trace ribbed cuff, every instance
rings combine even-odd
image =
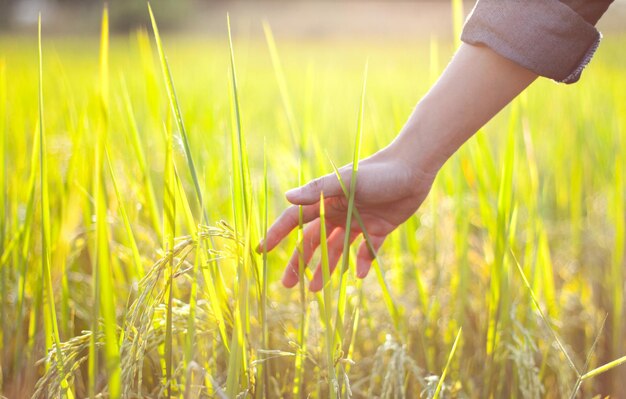
[[[462,32],[461,40],[466,43],[476,45],[485,45],[501,55],[538,74],[562,83],[573,83],[579,80],[582,71],[592,58],[602,37],[597,29],[571,8],[557,0],[479,0],[469,17]]]

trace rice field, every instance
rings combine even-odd
[[[422,209],[386,240],[365,280],[356,278],[354,247],[342,254],[346,272],[330,274],[325,244],[296,288],[284,289],[279,279],[303,229],[299,228],[273,252],[255,251],[269,224],[288,206],[283,192],[342,165],[366,157],[390,142],[452,55],[455,45],[433,37],[392,42],[351,39],[292,40],[274,36],[268,23],[255,34],[226,30],[223,37],[158,36],[158,23],[127,36],[109,35],[107,12],[103,12],[101,37],[68,38],[39,34],[0,37],[0,397],[84,397],[277,398],[558,398],[623,397],[626,375],[626,334],[624,320],[624,269],[626,265],[626,36],[607,36],[580,83],[569,87],[540,79],[475,136],[443,167]],[[314,294],[306,288],[313,267],[319,263],[324,271],[324,290]]]

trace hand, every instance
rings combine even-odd
[[[435,174],[418,171],[401,157],[390,146],[359,163],[354,204],[360,215],[373,247],[376,252],[390,233],[415,213],[426,197],[434,180]],[[286,194],[287,200],[294,205],[284,211],[269,229],[265,241],[258,246],[260,252],[266,243],[268,252],[276,247],[299,223],[299,205],[303,206],[303,223],[307,223],[303,236],[303,257],[305,265],[299,265],[299,255],[297,247],[284,271],[282,281],[284,286],[290,288],[299,282],[299,274],[309,262],[320,243],[320,230],[319,207],[320,193],[324,193],[325,213],[329,265],[331,274],[342,255],[347,214],[348,201],[335,174],[330,174],[311,181],[304,186],[290,190]],[[368,274],[373,258],[364,240],[357,251],[357,276],[362,279]],[[310,284],[310,291],[319,291],[322,287],[322,269],[319,263]],[[350,188],[352,169],[350,164],[339,169],[345,188]],[[350,237],[350,244],[363,232],[353,216]]]
[[[461,145],[532,82],[536,79],[537,75],[486,47],[462,44],[443,74],[416,107],[398,136],[389,146],[359,163],[354,205],[360,214],[375,251],[379,249],[386,237],[417,210],[427,195],[438,170]],[[303,235],[304,263],[308,263],[320,242],[319,198],[322,191],[325,199],[329,267],[333,270],[342,254],[348,202],[335,175],[331,174],[311,181],[305,186],[287,192],[287,199],[294,205],[283,212],[268,231],[265,244],[259,244],[258,251],[266,245],[270,251],[298,225],[299,213],[298,204],[303,206],[303,222],[308,224]],[[291,288],[297,283],[305,265],[299,265],[299,255],[296,248],[283,274],[283,285]],[[357,277],[364,278],[369,271],[373,256],[363,242],[357,252]],[[319,263],[310,284],[312,292],[322,288],[322,272]],[[346,187],[350,187],[351,169],[350,164],[339,170]],[[353,217],[350,243],[362,232]]]

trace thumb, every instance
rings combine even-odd
[[[322,177],[317,178],[300,187],[292,189],[286,192],[287,200],[293,204],[300,205],[310,205],[318,202],[320,197],[320,193],[323,192],[325,197],[331,197],[343,195],[342,189],[336,174],[329,174]],[[344,184],[349,184],[343,177]]]

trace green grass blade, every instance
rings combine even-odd
[[[167,387],[167,397],[172,397],[172,386],[175,382],[172,380],[173,344],[173,337],[172,314],[174,262],[173,248],[175,244],[174,240],[176,235],[176,199],[177,185],[173,157],[173,147],[174,139],[173,134],[170,130],[166,135],[166,150],[164,178],[164,214],[163,218],[164,224],[163,233],[164,241],[163,246],[168,257],[167,289],[166,290],[167,306],[165,340],[165,383]]]
[[[104,354],[105,366],[108,383],[108,394],[115,399],[121,396],[121,371],[117,332],[117,324],[115,311],[116,305],[115,291],[112,276],[112,264],[110,254],[108,221],[107,220],[106,187],[103,177],[105,158],[105,150],[109,127],[109,27],[108,10],[106,5],[103,10],[102,21],[100,51],[100,77],[99,84],[102,119],[96,140],[93,187],[93,196],[95,203],[96,224],[95,245],[94,295],[94,313],[92,323],[92,336],[89,350],[95,354],[95,337],[100,330],[98,314],[102,316],[102,327],[104,331]],[[94,385],[90,388],[95,389],[96,374],[93,369],[92,381]]]
[[[161,241],[161,225],[160,214],[158,210],[154,188],[150,174],[150,170],[146,160],[132,104],[126,83],[122,76],[122,96],[127,117],[130,134],[130,139],[134,154],[141,170],[143,187],[142,191],[146,197],[147,205],[153,230],[158,234],[158,237]]]
[[[262,277],[261,308],[262,340],[263,348],[269,351],[269,328],[267,315],[268,289],[269,281],[267,255],[267,244],[264,239],[262,258]],[[266,142],[264,138],[263,165],[263,238],[267,236],[268,226],[268,209],[269,195],[268,184],[267,161]],[[262,367],[263,375],[263,394],[265,398],[270,398],[270,363],[266,362]]]
[[[456,351],[457,346],[460,340],[462,333],[462,328],[460,328],[457,334],[450,352],[445,366],[443,370],[442,374],[438,381],[437,387],[433,396],[433,399],[438,399],[442,389],[446,375],[447,375],[452,360]]]
[[[626,356],[623,356],[602,366],[601,366],[590,371],[581,376],[581,380],[586,380],[592,378],[610,370],[625,363],[626,363]]]
[[[567,361],[570,368],[576,373],[577,377],[581,376],[581,374],[567,351],[561,341],[556,332],[553,328],[551,324],[545,315],[533,290],[523,271],[521,266],[512,250],[509,251],[513,259],[519,273],[531,297],[533,303],[537,309],[543,321],[548,328],[552,336],[557,344],[559,348],[566,358]]]
[[[301,136],[301,132],[293,111],[292,102],[289,94],[288,87],[284,71],[281,63],[276,44],[271,28],[268,22],[264,19],[263,24],[263,28],[266,40],[268,46],[275,75],[279,88],[280,95],[287,119],[294,147],[299,148],[299,152],[302,157],[303,143],[297,139]]]
[[[178,130],[181,136],[188,166],[192,179],[197,199],[200,206],[204,203],[197,173],[193,159],[190,145],[187,133],[182,116],[171,73],[163,47],[157,24],[149,2],[148,8],[156,42],[163,75],[166,84],[166,88],[171,108],[175,118]],[[208,223],[208,217],[205,212],[204,216],[205,223]]]
[[[60,374],[65,378],[65,370],[64,359],[60,344],[60,339],[56,315],[54,295],[50,267],[51,266],[50,217],[50,212],[47,163],[46,154],[46,143],[44,131],[43,74],[43,60],[41,26],[41,14],[39,14],[38,21],[38,39],[39,73],[38,107],[39,147],[40,182],[41,200],[41,239],[42,251],[41,255],[43,284],[46,297],[45,303],[46,337],[46,348],[51,350],[54,345],[60,370]],[[54,342],[49,342],[50,336]]]
[[[0,219],[5,221],[10,220],[7,210],[7,180],[6,129],[7,122],[6,91],[6,69],[4,59],[0,57]],[[5,252],[6,237],[10,236],[8,223],[3,223],[0,227],[0,259],[4,258]],[[4,262],[0,260],[0,292],[7,292],[8,268],[3,267]],[[0,299],[0,320],[6,320],[5,312],[6,306],[4,297]],[[0,332],[0,352],[4,351],[5,343],[5,332],[3,328]],[[0,390],[2,386],[0,383]]]
[[[394,324],[395,331],[401,333],[401,320],[400,313],[391,295],[389,287],[381,269],[380,260],[369,235],[366,229],[362,219],[357,209],[353,210],[355,220],[356,220],[359,225],[366,243],[368,249],[373,256],[372,266],[375,270],[378,281],[382,291],[383,299]],[[343,192],[346,197],[348,197],[349,193],[336,166],[330,157],[329,160],[337,177]]]
[[[325,219],[324,198],[323,193],[320,194],[320,237],[321,259],[324,305],[324,312],[323,314],[325,327],[326,347],[326,356],[328,375],[328,387],[329,389],[328,398],[338,397],[338,385],[334,361],[334,334],[333,327],[331,323],[332,313],[332,292],[328,254],[327,239]]]
[[[340,273],[339,288],[340,286],[335,323],[335,330],[337,334],[338,343],[339,347],[342,347],[344,331],[344,323],[346,299],[346,278],[345,274],[349,268],[350,260],[350,239],[354,206],[358,170],[362,137],[364,111],[368,69],[368,63],[366,62],[364,70],[363,82],[357,119],[357,126],[353,154],[351,179],[348,200],[342,256],[342,264]]]
[[[249,185],[249,180],[247,162],[244,139],[242,134],[241,115],[235,63],[234,51],[231,28],[230,18],[227,13],[227,19],[228,39],[230,58],[230,75],[232,91],[231,91],[234,116],[233,147],[233,154],[236,160],[236,164],[234,164],[233,174],[236,174],[238,186],[235,187],[237,195],[235,204],[237,209],[244,209],[241,221],[248,219],[249,209],[248,210]]]

